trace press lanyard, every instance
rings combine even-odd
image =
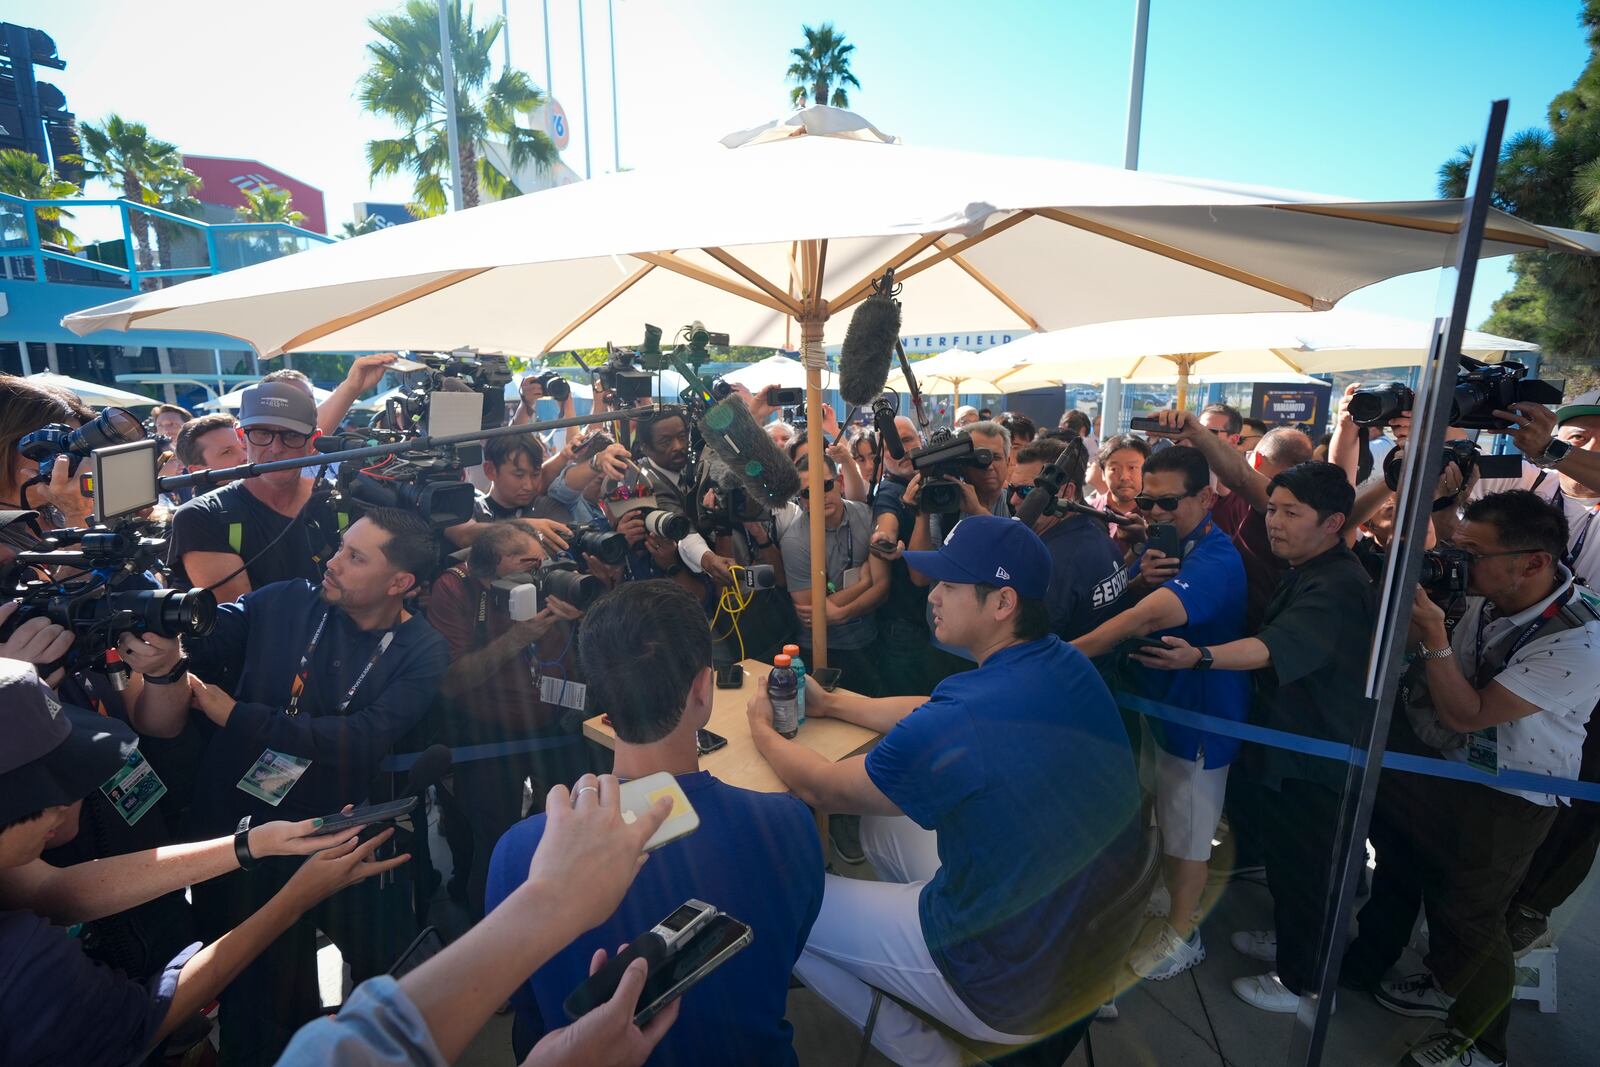
[[[291,694],[286,711],[291,717],[298,714],[299,702],[308,682],[311,659],[323,633],[327,621],[332,612],[331,607],[322,616],[301,658],[299,669],[291,687]],[[359,687],[393,641],[395,630],[391,629],[384,634],[372,656],[345,693],[338,705],[338,713],[344,714]]]
[[[1500,665],[1489,674],[1487,661],[1483,657],[1487,602],[1479,611],[1474,647],[1475,676],[1474,688],[1482,689],[1538,632],[1554,618],[1573,595],[1573,588],[1569,586],[1564,592],[1527,625],[1503,657]]]

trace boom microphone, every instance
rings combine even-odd
[[[893,270],[886,272],[884,279],[874,283],[876,292],[861,303],[853,314],[841,350],[839,365],[839,394],[847,404],[866,407],[883,392],[888,379],[901,324],[901,309],[894,297]]]
[[[793,463],[754,420],[738,395],[733,394],[709,408],[699,423],[704,442],[726,466],[733,480],[770,507],[780,507],[793,499],[800,491],[800,476]]]

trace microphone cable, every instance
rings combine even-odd
[[[755,595],[756,590],[751,590],[748,595],[742,596],[739,591],[740,585],[737,574],[746,570],[743,565],[732,564],[729,569],[735,580],[732,586],[721,591],[718,598],[717,609],[709,623],[715,640],[724,640],[730,635],[737,639],[741,661],[746,658],[745,647],[739,622],[740,616],[750,605]],[[730,625],[729,632],[721,634],[717,633],[717,621],[726,612]]]

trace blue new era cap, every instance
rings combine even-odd
[[[903,556],[910,568],[934,580],[960,584],[985,584],[998,587],[1011,586],[1024,598],[1041,599],[1045,596],[1051,571],[1049,552],[1040,538],[1025,525],[1013,519],[985,515],[963,518],[939,551],[906,551]]]

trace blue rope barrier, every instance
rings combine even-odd
[[[514,741],[451,748],[452,766],[460,764],[511,755],[563,747],[580,742],[583,738],[578,735],[549,738],[533,738]],[[384,759],[378,768],[385,772],[409,771],[422,753],[394,754]]]
[[[1244,741],[1346,763],[1365,764],[1366,752],[1349,745],[1220,718],[1165,704],[1118,690],[1114,695],[1122,707],[1145,716]],[[1385,752],[1381,764],[1383,768],[1508,789],[1551,794],[1600,803],[1600,784],[1509,770],[1493,775],[1458,762],[1403,753]]]

